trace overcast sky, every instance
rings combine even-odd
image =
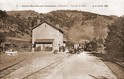
[[[106,15],[116,15],[120,16],[124,15],[124,0],[0,0],[0,9],[3,10],[9,11],[14,10],[33,10],[40,13],[45,13],[55,10],[74,10],[85,11],[95,13]]]

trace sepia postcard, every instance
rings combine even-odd
[[[0,0],[0,79],[124,79],[124,0]]]

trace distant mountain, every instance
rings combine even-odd
[[[40,17],[40,14],[34,11],[28,10],[23,10],[21,11],[7,11],[7,14],[14,17],[20,16],[18,17],[28,19],[30,18],[28,17],[32,18],[36,17]]]
[[[30,11],[10,11],[4,12],[8,15],[6,17],[0,18],[0,32],[2,32],[6,33],[6,36],[11,37],[22,38],[31,39],[31,32],[32,28],[39,24],[41,22],[45,20],[50,22],[56,26],[54,27],[56,27],[64,31],[64,37],[72,41],[76,41],[80,42],[82,40],[90,40],[96,37],[97,38],[102,38],[102,39],[106,37],[107,33],[107,26],[112,23],[115,18],[118,18],[116,17],[108,16],[96,14],[95,13],[85,12],[73,10],[61,10],[53,11],[45,14],[34,12],[36,11],[32,11],[28,10]],[[0,14],[1,16],[1,12]]]
[[[51,22],[55,25],[61,25],[58,28],[62,29],[64,31],[65,37],[71,40],[72,41],[80,42],[82,40],[90,40],[94,38],[100,38],[104,39],[107,35],[107,26],[112,23],[112,21],[116,18],[114,18],[111,16],[100,15],[98,14],[88,12],[84,12],[73,10],[59,10],[57,11],[53,11],[48,13],[44,15],[45,20],[47,20]]]

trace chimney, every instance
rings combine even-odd
[[[59,24],[56,24],[56,27],[59,28],[60,28]]]
[[[37,20],[37,25],[41,23],[41,21],[39,17]]]

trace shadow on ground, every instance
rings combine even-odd
[[[107,78],[102,76],[98,77],[96,77],[92,75],[89,74],[89,76],[93,77],[95,79],[109,79]]]

